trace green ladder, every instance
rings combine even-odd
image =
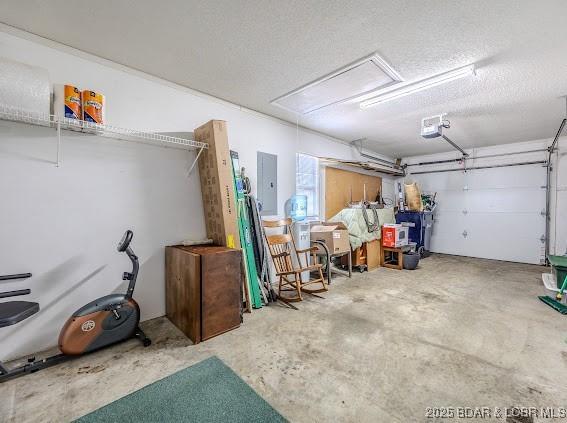
[[[250,294],[252,308],[262,308],[262,302],[258,276],[257,273],[251,235],[251,227],[248,215],[244,190],[239,163],[239,157],[237,152],[231,150],[230,153],[232,165],[234,185],[237,207],[237,216],[239,229],[240,241],[243,254],[248,286],[248,290]]]

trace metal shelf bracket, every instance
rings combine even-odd
[[[189,177],[194,168],[197,163],[197,162],[205,147],[203,145],[199,150],[194,159],[192,163],[187,172],[187,177]]]

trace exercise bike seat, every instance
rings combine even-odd
[[[8,302],[0,303],[0,328],[16,324],[17,323],[30,317],[39,311],[40,308],[38,303],[25,301],[10,301]]]

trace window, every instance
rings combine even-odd
[[[307,216],[318,218],[319,216],[319,166],[318,159],[315,157],[303,154],[297,153],[296,158],[296,195],[307,195]]]

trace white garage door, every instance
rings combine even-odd
[[[545,195],[546,169],[540,165],[521,166],[476,170],[466,172],[433,173],[412,176],[420,185],[424,193],[437,192],[437,205],[431,248],[433,252],[528,263],[539,264],[544,257],[545,248],[542,236],[545,234]]]

